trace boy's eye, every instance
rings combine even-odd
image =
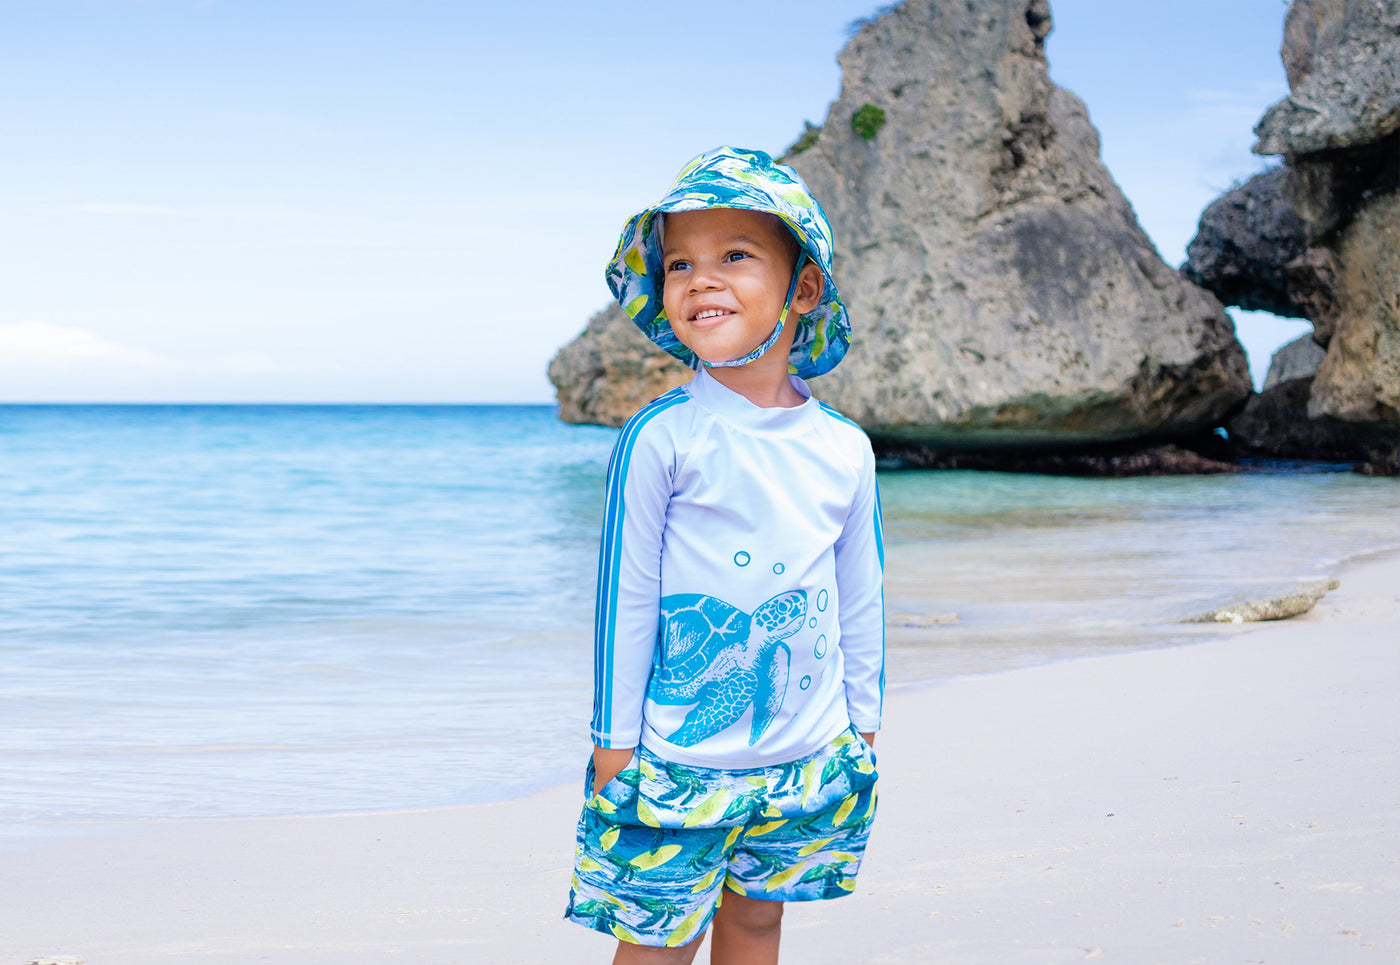
[[[675,271],[688,269],[690,266],[689,262],[679,259],[677,259],[666,266],[666,272],[669,273]]]
[[[748,253],[743,251],[732,251],[725,256],[724,260],[725,262],[734,261],[750,257]]]

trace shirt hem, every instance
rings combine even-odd
[[[819,739],[814,741],[811,746],[789,754],[753,756],[738,760],[693,753],[688,749],[673,745],[656,735],[644,732],[641,736],[641,745],[657,756],[670,763],[687,766],[729,770],[742,770],[780,765],[808,757],[823,748],[852,725],[849,719],[842,717]]]

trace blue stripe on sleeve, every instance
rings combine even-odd
[[[610,460],[605,497],[605,517],[600,544],[598,580],[595,604],[595,631],[594,706],[593,731],[606,734],[611,728],[613,670],[618,596],[618,571],[620,566],[625,509],[624,494],[633,446],[642,428],[654,417],[672,406],[688,401],[689,396],[683,387],[678,387],[647,404],[623,426]]]
[[[885,567],[885,557],[883,541],[883,518],[878,483],[878,479],[875,483],[875,495],[874,518],[873,522],[877,551],[882,575]],[[882,578],[880,594],[881,622],[881,671],[879,680],[880,700],[880,714],[883,715],[883,700],[885,689],[886,638],[885,630],[883,580]]]
[[[882,574],[885,566],[885,556],[883,540],[883,518],[877,481],[875,487],[875,500],[873,524],[878,557]],[[885,655],[886,647],[884,617],[884,597],[882,580],[880,593],[881,609],[881,671],[879,680],[880,700],[880,713],[883,713],[883,699],[885,687]],[[838,420],[854,427],[864,433],[864,429],[858,424],[824,402],[818,403],[825,412]]]
[[[878,481],[876,481],[875,486],[874,529],[878,556],[882,572],[885,566],[885,556],[883,540],[883,519]]]
[[[828,414],[843,422],[844,422],[858,429],[864,434],[863,428],[857,423],[850,419],[834,408],[824,402],[819,402],[820,407]]]

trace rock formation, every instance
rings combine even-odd
[[[922,455],[924,464],[937,464],[939,454],[1100,446],[1134,440],[1181,438],[1220,424],[1250,393],[1245,361],[1220,302],[1163,263],[1099,158],[1099,141],[1081,101],[1049,81],[1043,45],[1052,23],[1045,0],[910,0],[864,24],[842,52],[843,88],[820,129],[809,129],[788,157],[826,207],[836,235],[836,277],[855,324],[853,347],[843,363],[816,386],[819,394],[866,428],[880,451]],[[615,310],[596,316],[583,336],[560,353],[550,369],[565,414],[618,422],[651,396],[653,385],[614,389],[592,346],[625,344],[631,323]],[[869,104],[884,111],[884,124],[855,132],[851,120]],[[645,358],[649,345],[637,335],[630,359]],[[607,384],[607,406],[591,401]]]
[[[596,314],[588,323],[583,333],[560,350],[550,363],[548,374],[555,387],[560,407],[560,418],[567,422],[619,426],[649,400],[690,379],[693,374],[691,370],[657,348],[643,335],[615,302]]]
[[[1308,458],[1343,462],[1364,459],[1381,440],[1366,431],[1329,418],[1309,419],[1308,408],[1314,377],[1326,353],[1309,334],[1282,346],[1274,355],[1262,390],[1251,398],[1243,411],[1227,423],[1230,439],[1248,455],[1285,458],[1304,456]]]
[[[1214,290],[1225,302],[1307,317],[1314,325],[1313,339],[1326,350],[1311,378],[1284,380],[1268,400],[1255,400],[1235,424],[1248,444],[1282,455],[1329,458],[1363,449],[1375,462],[1394,463],[1400,450],[1400,0],[1293,0],[1286,17],[1282,54],[1292,93],[1264,114],[1256,129],[1256,153],[1284,155],[1281,171],[1260,176],[1208,208],[1184,272]],[[1231,219],[1230,212],[1252,205],[1253,217]]]
[[[1400,6],[1392,0],[1293,0],[1285,16],[1282,55],[1291,94],[1268,110],[1254,130],[1259,140],[1255,152],[1265,155],[1307,156],[1329,151],[1367,147],[1400,129]]]
[[[1301,586],[1294,591],[1275,598],[1237,603],[1208,613],[1187,622],[1244,623],[1287,619],[1309,612],[1326,593],[1339,588],[1341,583],[1334,578]]]
[[[1223,302],[1253,311],[1263,311],[1287,317],[1308,317],[1310,299],[1314,297],[1316,273],[1293,263],[1307,254],[1306,226],[1282,193],[1286,169],[1278,167],[1254,177],[1213,202],[1201,216],[1196,236],[1188,248],[1188,260],[1181,270],[1187,278],[1215,292]]]

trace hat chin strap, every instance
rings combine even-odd
[[[784,306],[772,333],[759,345],[749,353],[737,359],[716,362],[700,359],[703,365],[709,368],[722,368],[743,366],[760,358],[776,344],[784,328],[799,277],[806,260],[805,252],[798,258],[786,297]]]

